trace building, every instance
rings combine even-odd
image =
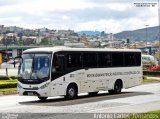
[[[5,35],[4,36],[1,41],[2,41],[2,44],[9,45],[17,44],[17,34],[15,33],[8,33]]]
[[[27,49],[40,47],[38,46],[19,46],[13,45],[15,46],[8,46],[6,50],[6,46],[2,46],[0,47],[0,51],[3,57],[6,53],[7,51],[8,58],[12,58],[10,59],[21,56],[22,52]]]
[[[0,33],[2,33],[4,28],[4,25],[0,25]]]
[[[108,41],[112,41],[115,40],[114,34],[110,33],[107,37]]]
[[[104,41],[101,45],[102,47],[113,48],[123,48],[124,44],[123,45],[123,41],[110,41],[106,43]]]
[[[24,45],[29,45],[34,44],[32,45],[40,43],[41,41],[41,39],[39,39],[35,36],[31,36],[27,37],[28,36],[23,36],[22,39]]]
[[[83,43],[77,43],[79,42],[75,43],[69,42],[65,42],[64,45],[65,46],[77,48],[84,48],[85,46],[85,44]]]

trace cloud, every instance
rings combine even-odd
[[[12,5],[17,3],[17,1],[9,0],[0,0],[0,6],[5,6]]]
[[[139,28],[144,27],[145,24],[152,26],[158,25],[158,19],[157,6],[148,8],[139,8],[133,5],[134,2],[143,2],[148,0],[135,0],[131,1],[127,0],[5,0],[0,3],[0,23],[6,25],[13,25],[20,26],[28,28],[36,28],[45,27],[53,29],[72,29],[77,31],[80,30],[105,30],[108,32],[119,32],[122,30],[127,30]],[[148,2],[158,2],[155,0],[151,0]]]
[[[24,0],[0,0],[0,6],[3,7],[8,6],[15,5],[28,2],[31,2],[32,0],[26,0],[28,1]],[[34,0],[35,1],[37,0]]]
[[[67,11],[52,12],[48,13],[48,15],[51,14],[51,16],[60,16],[65,15],[71,17],[75,19],[79,19],[79,21],[85,21],[105,19],[118,19],[118,20],[120,19],[129,18],[137,15],[137,12],[139,15],[138,10],[134,9],[129,9],[125,11],[120,11],[109,9],[104,8],[100,7],[95,7],[93,8],[89,8],[80,10],[76,10],[72,11],[73,10]]]
[[[124,4],[128,3],[141,2],[157,2],[157,0],[135,0],[129,1],[131,0],[84,0],[87,2],[91,3],[102,4],[115,3],[126,3]]]

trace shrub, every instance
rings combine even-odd
[[[143,71],[143,75],[147,75],[156,76],[160,76],[160,71]]]
[[[0,89],[7,88],[13,88],[17,87],[17,80],[0,80]]]
[[[16,88],[17,87],[17,83],[7,83],[5,84],[0,84],[0,89],[9,88]]]
[[[10,80],[10,78],[6,76],[0,76],[0,80]]]
[[[11,77],[5,76],[0,76],[0,80],[8,80],[13,79],[14,80],[18,78],[15,76],[9,76]]]
[[[18,78],[15,76],[10,76],[10,78],[14,80]]]

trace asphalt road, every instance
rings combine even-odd
[[[96,118],[102,113],[106,114],[113,113],[111,114],[120,113],[137,113],[150,111],[155,110],[160,110],[160,83],[155,83],[157,84],[149,84],[143,85],[128,89],[122,90],[124,91],[120,94],[116,95],[110,95],[106,92],[100,92],[97,96],[91,97],[86,94],[83,94],[78,97],[78,99],[72,100],[66,100],[65,101],[63,97],[57,97],[49,98],[47,101],[43,102],[39,101],[37,97],[21,96],[15,95],[5,96],[1,96],[0,99],[0,114],[1,112],[0,118],[2,117],[9,116],[14,117],[17,119],[31,119],[29,118],[36,119],[62,119],[60,118],[69,119],[80,119],[82,118],[87,119],[92,118],[92,119]]]

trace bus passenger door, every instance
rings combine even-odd
[[[65,94],[65,90],[63,90],[64,86],[65,86],[65,82],[64,79],[66,79],[62,76],[65,74],[65,56],[60,54],[55,54],[54,57],[52,66],[51,85],[51,95],[63,95]]]

